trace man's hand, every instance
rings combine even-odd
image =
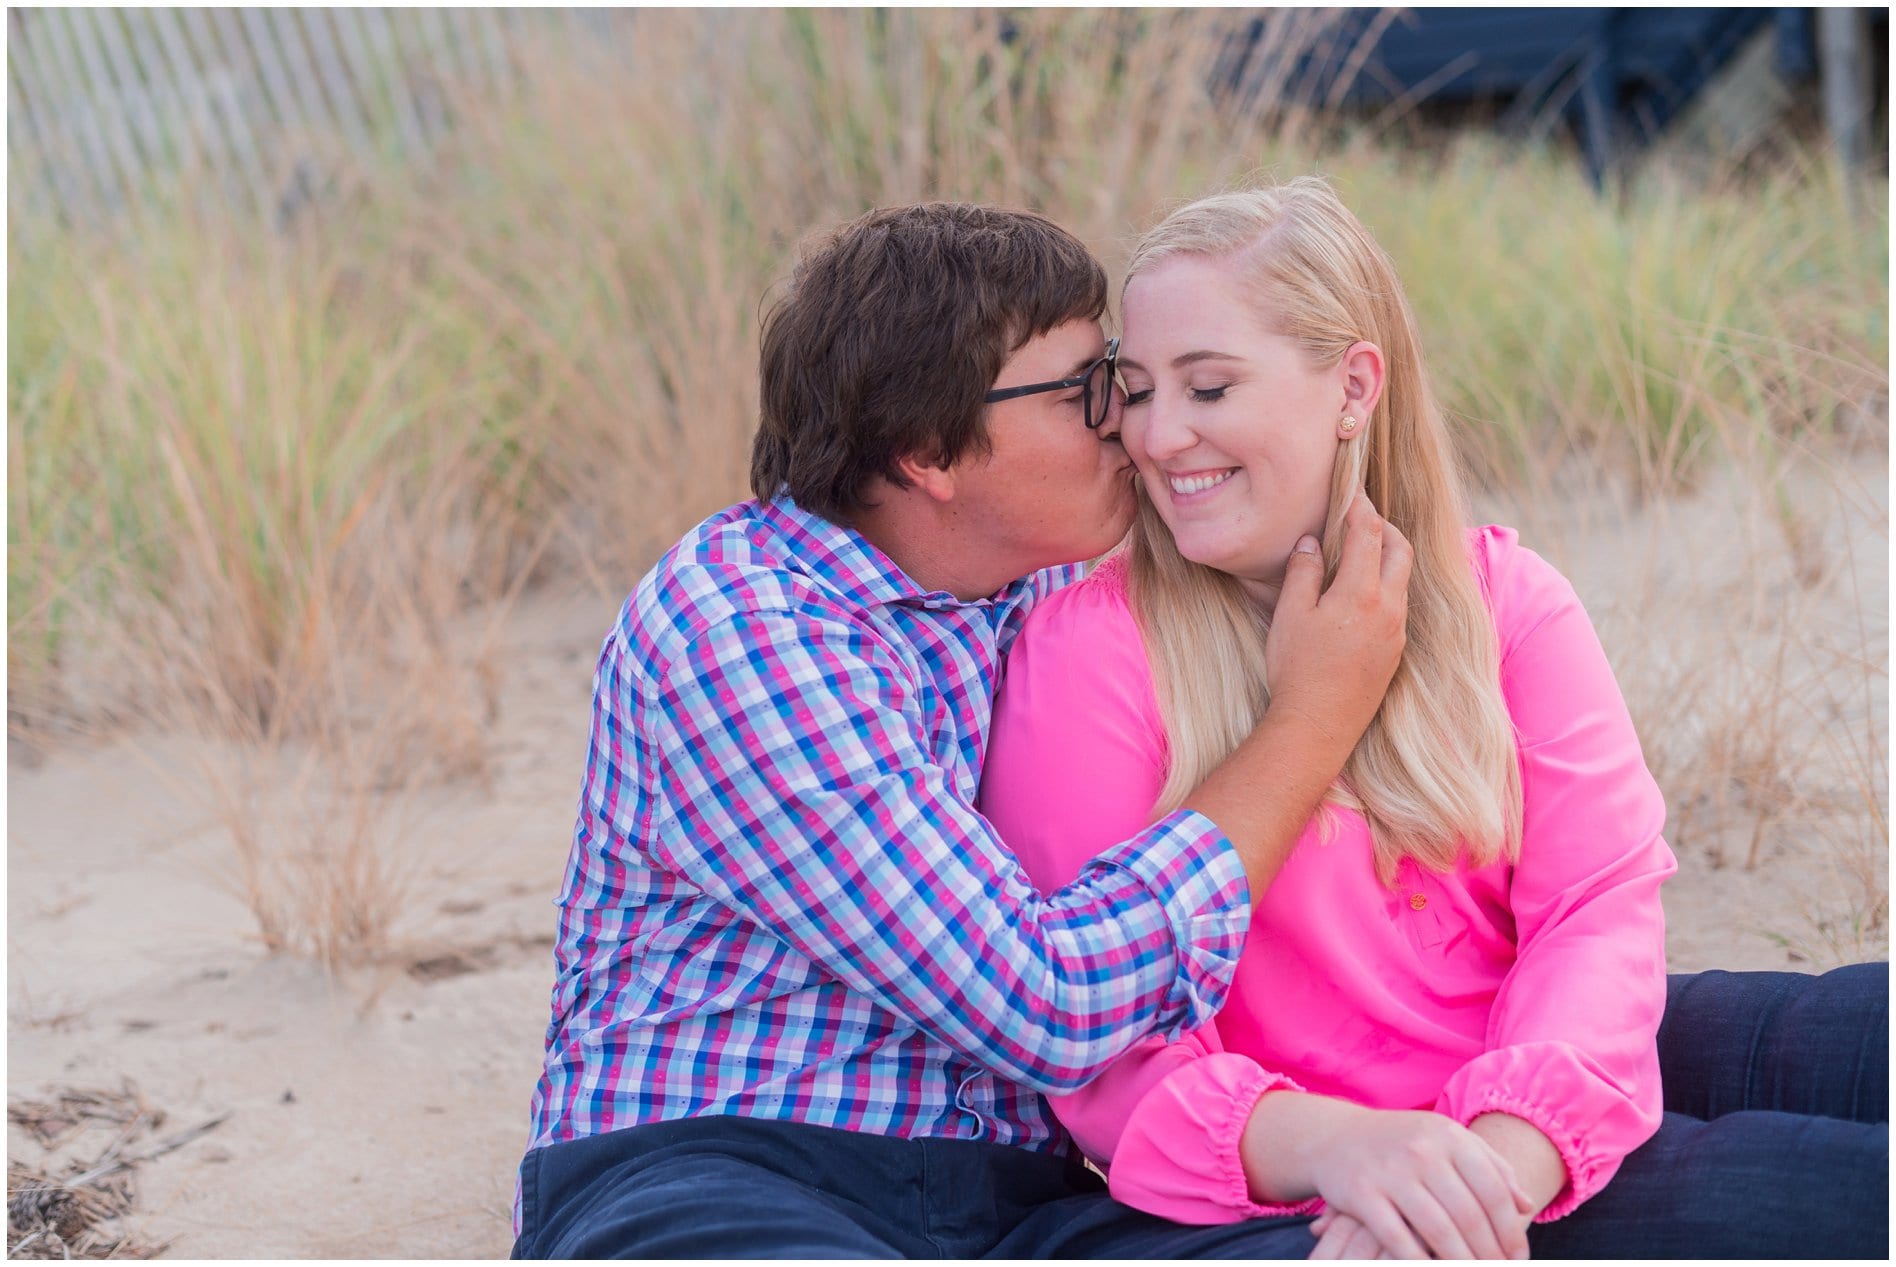
[[[1406,641],[1407,587],[1414,551],[1400,531],[1380,517],[1366,495],[1359,493],[1344,517],[1345,538],[1337,572],[1327,591],[1320,592],[1323,567],[1314,538],[1304,538],[1290,557],[1266,644],[1265,658],[1273,712],[1283,710],[1297,714],[1346,758],[1376,713],[1396,670]]]
[[[1398,663],[1405,639],[1406,587],[1413,553],[1406,540],[1359,495],[1346,516],[1346,538],[1338,572],[1327,592],[1320,594],[1322,563],[1317,553],[1292,554],[1264,650],[1272,700],[1253,733],[1192,792],[1181,807],[1201,812],[1228,835],[1242,860],[1253,901],[1260,900],[1374,716]]]

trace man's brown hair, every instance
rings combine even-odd
[[[875,475],[907,488],[895,463],[913,454],[943,466],[991,447],[983,423],[984,398],[1014,350],[1069,320],[1100,318],[1108,289],[1104,270],[1080,241],[1041,215],[986,206],[940,202],[879,209],[805,244],[788,290],[763,320],[760,373],[760,425],[753,444],[751,486],[760,502],[786,491],[804,509],[843,522],[865,505],[864,489]]]

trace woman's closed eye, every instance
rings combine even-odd
[[[1198,403],[1210,403],[1222,399],[1228,390],[1228,384],[1207,388],[1188,388],[1187,393],[1191,400]],[[1124,404],[1129,407],[1147,404],[1154,398],[1155,388],[1148,387],[1128,391],[1125,397]]]

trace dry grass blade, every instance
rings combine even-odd
[[[103,1122],[127,1129],[146,1121],[153,1125],[163,1121],[163,1114],[152,1109],[128,1080],[117,1090],[69,1087],[60,1089],[50,1100],[24,1099],[9,1101],[8,1120],[22,1127],[45,1149],[56,1148],[89,1122]]]
[[[22,1163],[10,1160],[8,1167],[8,1257],[25,1259],[118,1258],[152,1258],[162,1252],[163,1246],[145,1246],[127,1237],[115,1236],[101,1227],[129,1211],[135,1202],[130,1175],[120,1174],[106,1182],[78,1188],[59,1182]]]
[[[50,1099],[10,1101],[8,1119],[28,1130],[49,1151],[69,1141],[80,1127],[94,1121],[117,1128],[103,1150],[88,1161],[69,1161],[57,1172],[10,1157],[8,1167],[8,1257],[29,1259],[112,1258],[152,1258],[163,1252],[165,1245],[145,1243],[108,1226],[132,1210],[136,1196],[133,1173],[137,1167],[177,1149],[221,1125],[230,1114],[217,1116],[141,1147],[134,1147],[166,1118],[163,1112],[150,1106],[129,1079],[117,1091],[62,1087]]]

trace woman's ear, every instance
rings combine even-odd
[[[1344,412],[1366,423],[1379,402],[1386,382],[1384,358],[1379,346],[1366,341],[1358,341],[1347,349],[1340,364],[1345,395]]]

